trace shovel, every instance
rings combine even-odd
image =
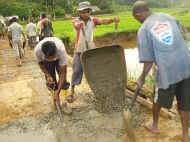
[[[127,110],[126,111],[124,110],[123,114],[125,121],[126,131],[129,138],[132,142],[136,142],[134,129],[132,125],[133,120],[132,115],[132,113],[131,113],[136,101],[138,94],[139,96],[139,92],[141,88],[142,87],[137,86],[136,90],[135,91],[134,96],[132,100],[131,104]]]
[[[112,44],[112,45],[116,45],[116,41],[118,34],[118,24],[119,23],[115,22],[114,27],[114,38]]]
[[[54,102],[58,115],[60,119],[61,122],[63,119],[63,112],[62,114],[60,103],[59,105],[57,101],[55,102]],[[55,84],[52,90],[53,90],[53,96],[55,96]]]
[[[82,28],[82,32],[85,40],[86,49],[89,50],[89,45],[87,40],[86,35],[84,28]]]

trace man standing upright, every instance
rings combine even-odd
[[[92,9],[90,2],[87,1],[79,3],[78,10],[79,17],[73,19],[73,25],[76,32],[75,52],[74,54],[73,63],[73,71],[71,85],[71,93],[69,97],[68,95],[68,101],[71,102],[72,102],[74,98],[74,94],[75,86],[80,84],[82,79],[83,74],[83,70],[80,58],[81,54],[82,53],[88,49],[94,48],[95,46],[94,42],[93,41],[93,32],[96,26],[99,25],[106,24],[110,24],[114,22],[119,22],[119,20],[117,17],[105,19],[100,19],[95,17],[91,17]]]
[[[26,33],[28,40],[28,44],[31,49],[33,49],[34,48],[36,43],[37,29],[36,25],[33,20],[32,18],[31,18],[29,23],[27,24],[26,29]]]
[[[22,59],[24,55],[23,42],[27,42],[26,41],[26,40],[23,30],[22,26],[18,23],[18,21],[17,17],[13,17],[11,20],[11,24],[8,28],[8,34],[11,38],[12,46],[16,53],[16,58],[19,62],[19,66],[21,66],[22,62]],[[24,37],[24,41],[23,40]]]
[[[152,13],[149,8],[145,1],[137,1],[133,7],[133,15],[142,25],[138,32],[138,46],[140,62],[144,64],[143,71],[138,80],[136,84],[140,87],[142,87],[145,81],[145,79],[151,68],[153,63],[157,65],[156,88],[153,109],[153,122],[146,125],[147,129],[154,133],[159,133],[158,124],[159,114],[161,107],[171,108],[174,96],[176,96],[178,104],[178,109],[181,119],[182,129],[183,133],[182,142],[190,142],[190,138],[188,136],[190,101],[190,53],[186,45],[180,30],[181,29],[179,24],[174,18],[169,15],[161,13]]]
[[[46,14],[47,13],[42,13],[40,18],[41,18],[37,25],[37,26],[39,33],[39,40],[42,40],[46,37],[52,37],[53,35],[53,31],[52,22],[48,18]]]

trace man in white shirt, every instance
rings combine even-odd
[[[8,28],[8,33],[11,38],[12,46],[16,53],[16,60],[17,58],[19,62],[19,66],[21,66],[22,62],[22,59],[24,55],[23,43],[22,39],[24,39],[24,43],[26,41],[24,33],[22,27],[18,22],[18,21],[17,17],[13,17],[11,20],[11,24]]]
[[[54,33],[52,24],[51,20],[47,17],[46,13],[42,13],[40,17],[40,21],[37,23],[37,27],[39,38],[40,41],[44,39],[46,37],[53,37],[53,33]]]
[[[26,33],[28,40],[28,44],[31,49],[33,49],[34,48],[36,43],[37,29],[36,25],[33,21],[33,19],[30,19],[30,21],[26,26]]]
[[[54,97],[54,101],[55,105],[57,103],[60,107],[60,96],[59,96],[61,89],[68,89],[70,85],[68,81],[67,83],[66,77],[67,71],[67,55],[64,44],[63,43],[61,40],[55,37],[46,37],[46,38],[40,41],[36,46],[34,51],[40,68],[44,74],[46,79],[46,84],[48,88],[55,91]],[[59,76],[59,80],[57,82],[56,75],[56,71]],[[66,104],[65,102],[65,106],[67,106]],[[71,112],[66,112],[69,113]]]
[[[85,51],[89,49],[91,49],[95,47],[95,45],[93,41],[93,33],[96,26],[101,25],[105,25],[113,23],[118,23],[119,21],[118,17],[103,19],[98,18],[94,17],[91,17],[92,8],[93,8],[90,3],[91,2],[86,1],[84,2],[79,3],[78,11],[79,17],[73,19],[73,26],[76,32],[75,52],[74,54],[73,61],[73,71],[71,85],[71,93],[67,100],[70,102],[73,102],[74,98],[74,94],[75,86],[80,84],[82,79],[83,74],[83,70],[82,65],[80,59],[81,54]]]

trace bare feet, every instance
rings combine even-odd
[[[157,126],[156,125],[152,123],[147,123],[149,124],[145,124],[144,127],[149,131],[154,134],[159,134],[160,133]]]

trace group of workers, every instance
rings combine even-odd
[[[157,67],[156,80],[156,86],[153,109],[153,121],[145,126],[150,131],[154,133],[159,133],[158,124],[159,114],[161,107],[171,108],[175,96],[176,96],[182,127],[182,142],[190,142],[188,131],[189,123],[190,99],[190,52],[186,45],[181,29],[182,29],[178,21],[173,17],[167,14],[161,13],[153,13],[148,6],[146,2],[142,1],[135,1],[132,11],[134,18],[142,24],[137,34],[139,57],[140,62],[144,65],[142,73],[137,81],[137,85],[141,88],[145,82],[146,77],[154,63]],[[95,48],[93,40],[93,32],[96,26],[105,24],[118,23],[120,19],[117,17],[104,19],[93,17],[91,15],[93,9],[89,2],[80,2],[77,11],[79,16],[73,19],[73,26],[76,32],[75,50],[73,60],[73,70],[70,88],[70,83],[67,80],[67,54],[63,42],[58,38],[53,36],[53,29],[51,23],[47,17],[43,15],[39,23],[41,32],[44,31],[40,36],[40,41],[35,47],[34,53],[35,53],[40,68],[45,75],[47,87],[55,91],[54,101],[60,104],[60,95],[61,89],[65,89],[72,88],[67,98],[68,103],[72,103],[74,100],[75,86],[80,84],[83,74],[83,69],[80,58],[81,54],[87,50],[86,41],[87,41],[90,49]],[[13,47],[17,50],[20,43],[20,38],[22,31],[21,26],[15,21],[13,21],[8,30],[12,35],[12,41]],[[30,43],[36,40],[36,28],[34,23],[28,23],[26,32]],[[49,33],[47,26],[52,28]],[[20,31],[19,34],[15,30]],[[58,78],[56,78],[56,74],[58,74]],[[29,44],[33,47],[35,45]],[[34,29],[31,31],[28,29]]]
[[[28,41],[28,46],[32,49],[35,47],[38,41],[44,39],[42,38],[53,36],[53,29],[51,21],[48,19],[46,14],[44,13],[42,13],[40,19],[36,25],[33,18],[30,18],[30,20],[26,27],[25,32],[23,29],[22,25],[18,23],[18,18],[17,16],[13,16],[9,21],[9,25],[7,29],[9,43],[11,47],[15,50],[16,56],[16,60],[18,61],[18,65],[21,66],[22,64],[22,59],[24,56],[24,49],[26,45],[26,41]]]

